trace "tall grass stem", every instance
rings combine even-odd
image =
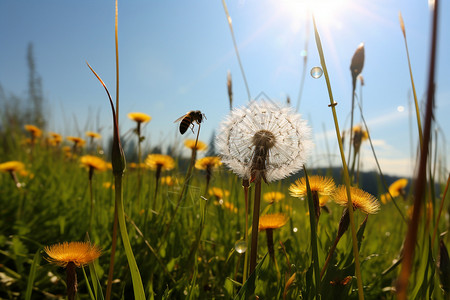
[[[330,106],[332,110],[333,117],[341,156],[342,163],[344,170],[344,176],[347,193],[348,202],[347,205],[349,213],[351,231],[352,237],[352,241],[353,251],[355,262],[355,274],[357,279],[358,293],[359,300],[364,299],[363,287],[360,268],[359,256],[359,252],[357,242],[356,231],[353,214],[353,205],[351,200],[350,185],[350,179],[347,164],[346,164],[342,141],[335,107],[337,104],[333,98],[329,76],[327,70],[320,37],[317,28],[315,20],[313,15],[313,21],[316,43],[319,54],[322,67],[326,81],[329,96],[330,100]]]
[[[420,159],[418,163],[418,172],[416,177],[416,181],[414,193],[414,202],[412,219],[409,225],[404,245],[404,256],[400,273],[397,283],[397,297],[401,300],[407,299],[407,294],[408,282],[412,268],[415,247],[417,240],[417,236],[421,207],[427,183],[426,173],[428,152],[430,137],[434,104],[435,74],[438,22],[439,0],[435,0],[432,21],[432,32],[429,71],[427,90],[427,96],[426,109],[423,139],[421,143]]]

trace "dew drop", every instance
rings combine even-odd
[[[295,226],[293,229],[293,232],[297,232],[298,230],[297,226],[296,228]]]
[[[247,251],[247,244],[245,240],[238,240],[235,244],[235,248],[236,252],[240,253],[241,254]]]
[[[320,67],[316,66],[311,69],[310,73],[313,78],[317,79],[321,77],[323,73],[323,71]]]

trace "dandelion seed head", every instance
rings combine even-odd
[[[234,109],[221,124],[219,133],[216,138],[216,146],[223,162],[239,176],[246,179],[250,179],[252,170],[255,171],[255,161],[259,158],[264,159],[264,163],[256,167],[264,170],[256,170],[263,172],[267,182],[279,180],[288,176],[299,170],[305,162],[313,144],[310,137],[312,132],[305,121],[289,107],[283,107],[273,102],[267,101],[252,101],[248,106]]]

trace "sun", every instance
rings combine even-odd
[[[339,27],[342,19],[346,16],[348,12],[352,10],[352,0],[282,0],[277,2],[276,2],[278,12],[288,20],[292,20],[293,24],[291,26],[295,32],[295,24],[302,25],[300,23],[311,20],[311,16],[314,15],[316,21],[325,26],[330,25]]]

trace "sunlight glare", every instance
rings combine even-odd
[[[277,3],[283,8],[284,13],[289,14],[292,18],[296,19],[301,18],[308,19],[310,18],[313,13],[315,17],[321,24],[331,25],[329,24],[339,25],[339,19],[342,18],[342,13],[349,10],[350,0],[283,0]]]

